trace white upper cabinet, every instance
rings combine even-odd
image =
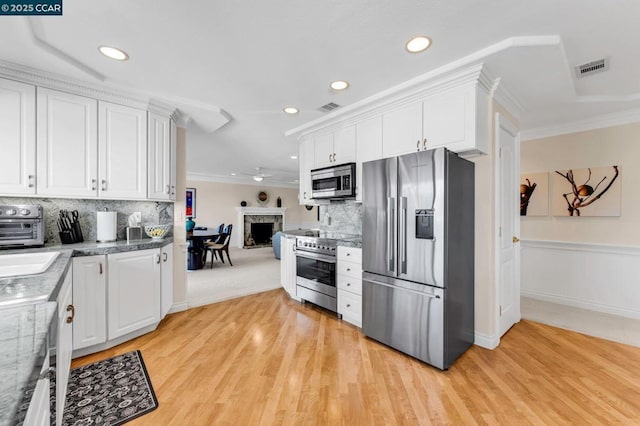
[[[8,80],[0,79],[0,146],[2,150],[0,157],[0,195],[35,195],[36,163],[36,90],[34,86]]]
[[[362,175],[363,163],[369,161],[376,160],[382,158],[383,150],[382,116],[379,116],[359,123],[355,126],[356,146],[356,201],[362,201],[362,190],[363,186]]]
[[[302,205],[312,204],[311,195],[312,189],[310,172],[314,167],[314,141],[313,137],[308,139],[304,139],[300,142],[299,149],[299,168],[300,172],[299,183],[300,187],[299,198],[299,203]]]
[[[97,100],[39,87],[37,91],[37,191],[40,195],[86,197],[96,197],[98,184]]]
[[[356,130],[355,125],[352,125],[338,130],[334,132],[334,164],[342,164],[356,161]]]
[[[175,202],[176,199],[177,175],[177,127],[175,122],[171,119],[170,124],[170,182],[171,190],[170,199]]]
[[[330,166],[333,162],[333,158],[335,154],[334,149],[334,137],[333,133],[325,133],[325,134],[316,135],[314,143],[314,154],[315,160],[313,168],[320,168]]]
[[[383,143],[383,158],[391,157],[421,150],[422,146],[422,102],[418,101],[397,108],[384,113],[382,117]]]
[[[129,199],[143,199],[147,197],[147,111],[100,101],[99,106],[99,180],[98,195],[106,198]]]
[[[149,111],[148,152],[148,195],[150,199],[161,200],[171,200],[171,150],[170,119]]]

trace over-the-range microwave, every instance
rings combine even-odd
[[[346,163],[344,164],[331,166],[323,168],[311,170],[312,196],[313,199],[332,199],[351,198],[355,197],[356,163]]]

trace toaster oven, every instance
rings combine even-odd
[[[45,230],[43,208],[39,205],[0,205],[0,248],[10,248],[32,246],[40,246],[44,245],[44,232]]]

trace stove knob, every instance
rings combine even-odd
[[[30,214],[31,213],[29,209],[22,209],[21,211],[21,215],[26,216]]]
[[[11,216],[16,215],[16,210],[12,209],[8,209],[7,211],[6,209],[6,215],[10,215]]]

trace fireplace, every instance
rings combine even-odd
[[[274,223],[269,222],[265,223],[251,223],[251,236],[256,246],[257,245],[270,245],[272,240],[273,232],[273,227]]]

